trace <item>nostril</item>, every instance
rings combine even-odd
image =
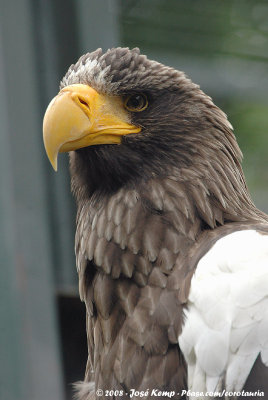
[[[82,97],[78,96],[78,100],[81,104],[89,109],[89,105]]]

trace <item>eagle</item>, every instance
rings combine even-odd
[[[51,101],[44,116],[43,135],[47,156],[56,171],[58,153],[69,152],[70,160],[71,188],[77,203],[77,225],[75,245],[80,295],[86,306],[88,358],[84,382],[80,384],[77,397],[81,400],[95,399],[166,398],[183,399],[234,398],[247,395],[255,399],[268,393],[268,217],[254,205],[249,193],[241,166],[242,155],[227,117],[200,88],[182,72],[149,59],[136,48],[112,48],[104,52],[100,49],[84,55],[70,67],[61,82],[59,94]]]

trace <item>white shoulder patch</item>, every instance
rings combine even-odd
[[[196,392],[213,392],[223,389],[227,391],[241,391],[258,355],[261,354],[261,358],[264,364],[268,367],[268,236],[252,230],[237,231],[220,239],[199,262],[195,273],[192,279],[185,324],[182,333],[179,338],[179,344],[188,365],[188,380],[189,390]]]

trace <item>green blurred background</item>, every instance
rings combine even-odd
[[[71,382],[83,379],[86,359],[86,349],[84,307],[78,297],[74,252],[75,206],[70,194],[67,155],[60,155],[59,172],[55,174],[49,164],[42,145],[42,118],[48,102],[57,93],[59,82],[69,66],[82,54],[100,47],[106,48],[118,46],[138,47],[151,58],[185,71],[228,115],[244,154],[243,166],[252,196],[258,207],[268,213],[268,128],[268,4],[266,0],[54,0],[1,0],[0,25],[0,189],[0,315],[0,398],[4,400],[62,400],[71,398]]]

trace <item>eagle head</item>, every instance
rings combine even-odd
[[[217,107],[207,95],[182,72],[148,59],[145,55],[141,55],[139,49],[113,48],[104,53],[100,49],[82,56],[75,64],[71,66],[62,80],[59,93],[51,102],[44,117],[44,141],[47,154],[53,167],[57,170],[57,157],[59,152],[70,152],[73,189],[75,193],[83,187],[88,195],[98,189],[109,190],[117,190],[120,186],[133,183],[140,179],[148,179],[153,176],[165,175],[174,167],[179,168],[194,169],[204,173],[209,169],[216,171],[218,163],[227,164],[241,186],[245,186],[240,164],[241,154],[226,115]]]

